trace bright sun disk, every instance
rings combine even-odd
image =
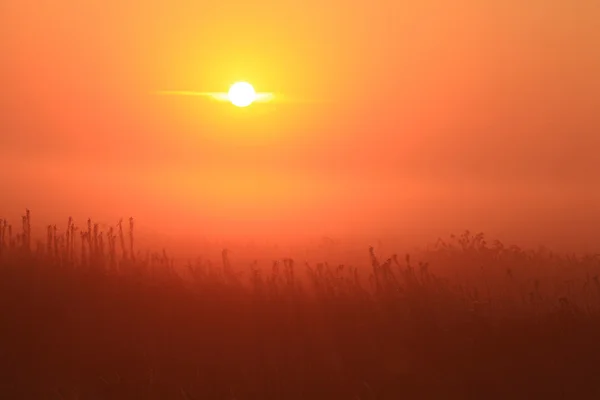
[[[253,103],[256,99],[256,93],[252,85],[246,82],[237,82],[232,85],[229,90],[228,94],[228,98],[233,105],[240,107],[244,107],[248,106]]]

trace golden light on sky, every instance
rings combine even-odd
[[[587,0],[531,1],[506,0],[502,1],[448,0],[347,2],[342,0],[293,2],[260,0],[250,2],[161,0],[107,0],[102,2],[17,0],[2,2],[0,14],[0,88],[0,180],[13,191],[0,197],[0,207],[18,217],[27,206],[38,216],[68,216],[74,207],[87,216],[133,215],[150,224],[195,220],[207,230],[288,231],[329,229],[339,231],[390,232],[409,225],[441,233],[469,228],[532,237],[554,231],[572,237],[574,228],[600,234],[600,224],[583,224],[595,218],[600,222],[600,156],[600,115],[597,111],[600,100],[600,2]],[[246,108],[233,107],[228,91],[235,82],[249,82],[257,92],[254,101]]]

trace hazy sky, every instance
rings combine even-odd
[[[16,216],[27,206],[42,220],[88,215],[109,221],[131,214],[157,229],[177,226],[184,231],[265,233],[269,232],[388,233],[402,228],[445,233],[465,228],[495,232],[519,238],[594,243],[600,233],[600,2],[595,0],[323,1],[247,1],[7,0],[0,2],[0,86],[0,216]],[[291,101],[252,106],[243,110],[197,97],[169,97],[152,94],[159,90],[225,91],[236,80],[249,80],[257,90],[279,92]]]

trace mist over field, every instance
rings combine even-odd
[[[130,399],[300,400],[477,399],[600,399],[596,373],[600,360],[600,55],[600,2],[588,0],[543,0],[303,1],[71,0],[1,0],[0,17],[0,398],[77,400]],[[227,91],[237,83],[251,91],[241,103]]]

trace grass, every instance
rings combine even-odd
[[[271,266],[234,265],[226,249],[220,259],[176,265],[166,253],[143,253],[134,246],[134,219],[103,232],[91,221],[79,229],[70,219],[65,230],[49,225],[45,242],[33,242],[29,211],[18,230],[0,220],[0,391],[6,399],[347,399],[502,398],[598,398],[595,369],[600,363],[600,308],[599,257],[555,254],[546,249],[528,250],[487,242],[482,234],[465,233],[411,255],[382,257],[367,247],[371,265],[310,264],[291,259],[275,260]]]

